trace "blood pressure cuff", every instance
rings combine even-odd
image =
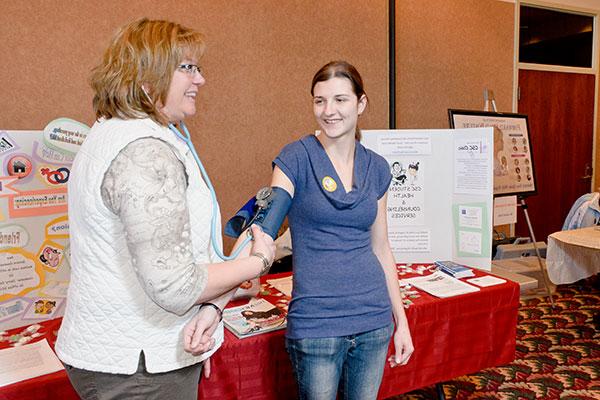
[[[254,210],[255,208],[256,198],[252,197],[225,225],[224,234],[230,237],[237,238],[245,229],[247,224],[252,218],[255,212]]]
[[[261,208],[256,205],[257,202],[255,197],[251,198],[226,224],[224,232],[227,236],[237,238],[249,225],[254,224],[259,225],[265,233],[269,234],[274,240],[291,206],[292,199],[287,191],[279,187],[272,187],[270,195],[268,199],[268,206],[265,208]]]

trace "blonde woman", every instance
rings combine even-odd
[[[211,247],[211,218],[217,209],[187,145],[168,127],[196,114],[196,96],[205,82],[199,63],[204,49],[202,34],[172,22],[141,19],[125,26],[116,33],[91,79],[97,120],[75,159],[69,184],[69,216],[71,240],[72,274],[65,314],[55,347],[78,394],[84,399],[134,398],[155,399],[196,399],[202,362],[222,341],[221,311],[229,298],[232,288],[265,272],[273,259],[274,246],[270,237],[254,227],[253,249],[235,260],[220,263]]]

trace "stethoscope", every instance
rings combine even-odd
[[[216,195],[214,188],[198,155],[191,140],[191,136],[186,126],[183,121],[179,121],[179,125],[184,130],[185,137],[174,124],[169,123],[169,129],[180,139],[184,141],[190,150],[198,166],[211,195],[212,203],[211,234],[210,242],[217,256],[223,260],[231,260],[236,258],[248,243],[252,240],[252,236],[250,234],[250,230],[248,230],[249,234],[235,251],[229,257],[224,255],[221,248],[216,243],[217,232],[216,232],[218,209]]]

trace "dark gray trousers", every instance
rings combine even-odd
[[[200,363],[169,372],[152,374],[146,371],[144,356],[141,352],[137,371],[132,375],[103,373],[79,369],[65,364],[66,371],[73,386],[82,400],[116,400],[120,399],[137,400],[197,400],[198,386],[202,367],[202,363]]]

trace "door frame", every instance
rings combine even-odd
[[[592,178],[590,184],[590,192],[594,192],[594,185],[599,172],[596,167],[597,161],[596,150],[599,145],[598,117],[599,87],[600,82],[598,69],[599,59],[598,50],[599,52],[599,23],[600,9],[592,9],[563,4],[559,4],[546,1],[534,0],[515,0],[514,47],[513,90],[513,98],[512,111],[516,113],[518,109],[519,83],[518,78],[520,69],[529,70],[593,74],[595,79],[594,106],[592,148],[592,163],[593,169]],[[593,29],[592,68],[557,66],[540,64],[522,63],[519,62],[519,43],[520,5],[528,5],[547,9],[591,16],[594,18]]]

